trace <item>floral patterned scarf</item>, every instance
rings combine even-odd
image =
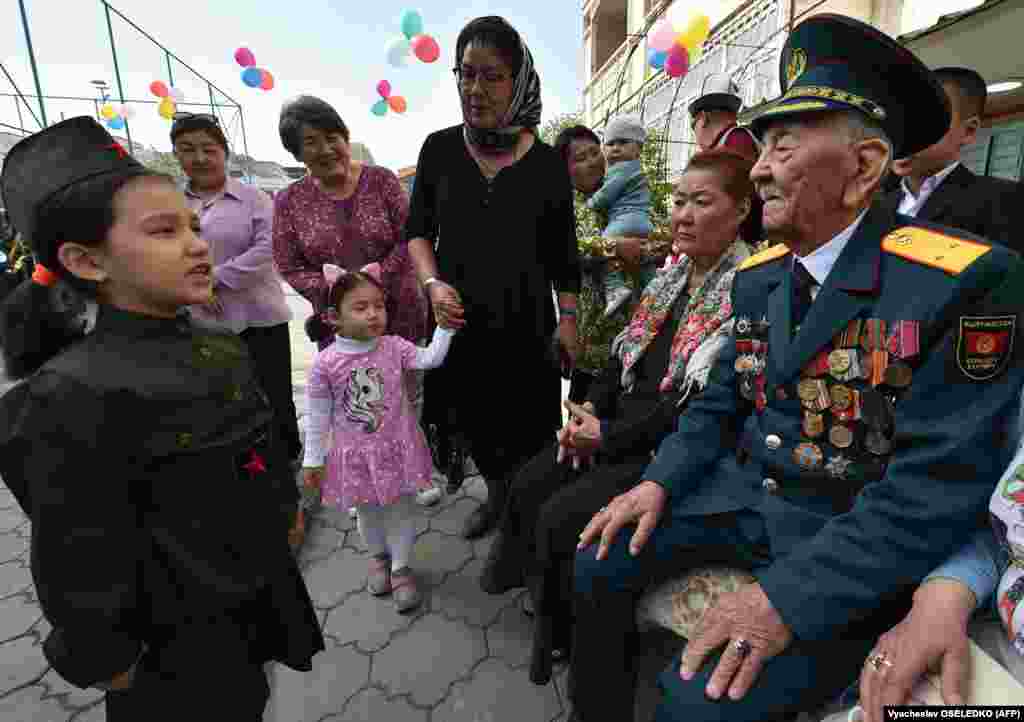
[[[677,389],[683,391],[685,397],[693,388],[702,389],[715,360],[728,341],[732,326],[731,291],[736,269],[751,253],[747,244],[738,238],[725,251],[689,300],[672,342],[669,364],[660,385],[662,391]],[[613,343],[613,352],[622,360],[623,368],[621,383],[629,391],[635,383],[635,366],[671,314],[676,299],[686,288],[692,266],[690,259],[684,256],[677,264],[663,269],[646,288],[629,324]]]

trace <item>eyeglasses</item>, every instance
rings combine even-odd
[[[479,72],[475,69],[467,66],[453,68],[452,71],[458,83],[469,88],[479,78],[483,85],[491,87],[495,86],[511,77],[489,69]]]
[[[172,117],[173,122],[179,122],[189,120],[199,120],[208,122],[219,126],[219,120],[215,115],[206,113],[176,112]]]

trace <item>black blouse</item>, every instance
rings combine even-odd
[[[44,655],[62,677],[81,688],[109,679],[131,667],[143,643],[198,618],[211,618],[241,608],[251,609],[268,655],[298,669],[310,669],[310,657],[324,646],[315,614],[287,542],[288,511],[297,498],[296,485],[282,447],[274,435],[269,404],[254,375],[245,346],[237,336],[197,330],[185,319],[159,319],[102,306],[95,330],[0,398],[0,474],[32,521],[32,571],[43,610],[53,629],[44,643]]]
[[[551,292],[579,293],[580,280],[573,199],[568,169],[552,148],[538,139],[518,162],[500,171],[492,181],[487,180],[466,148],[461,125],[430,134],[421,150],[406,229],[407,239],[421,237],[435,244],[440,278],[460,291],[466,310],[467,328],[500,330],[508,341],[520,334],[532,336],[550,334],[556,324]]]

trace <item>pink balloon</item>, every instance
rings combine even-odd
[[[378,93],[383,99],[387,99],[391,94],[391,87],[389,81],[385,80],[381,80],[376,87]]]
[[[677,34],[672,25],[667,19],[662,19],[655,24],[648,35],[648,47],[660,52],[665,52],[669,51],[674,43]]]
[[[414,36],[411,42],[411,46],[414,53],[418,59],[425,63],[433,63],[439,58],[440,50],[437,42],[432,36],[424,34]]]
[[[243,67],[250,67],[256,64],[255,56],[250,49],[242,47],[236,50],[234,56],[238,64]]]
[[[169,93],[169,90],[166,84],[158,80],[151,83],[149,87],[151,93],[157,97],[164,98],[168,97]]]
[[[664,70],[669,77],[676,78],[681,77],[687,73],[689,68],[689,54],[686,49],[678,45],[673,45],[665,61]]]

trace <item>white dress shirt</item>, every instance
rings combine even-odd
[[[930,196],[935,190],[959,165],[959,161],[955,161],[944,169],[924,180],[919,193],[915,196],[908,184],[908,179],[904,178],[901,183],[903,195],[899,205],[898,213],[915,218]]]
[[[867,212],[866,208],[850,225],[828,242],[802,258],[794,256],[794,261],[801,263],[814,279],[816,283],[811,287],[811,298],[814,300],[838,258],[850,239],[861,223]]]

